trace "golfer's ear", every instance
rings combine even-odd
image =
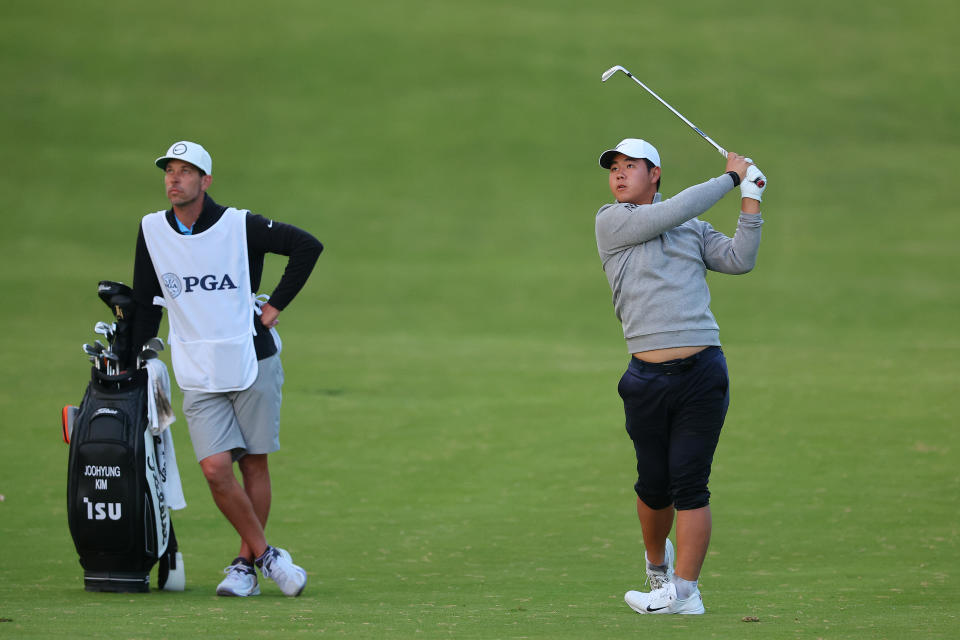
[[[209,187],[212,182],[212,175],[206,174],[201,178],[201,187],[205,192]]]
[[[661,171],[660,167],[655,166],[649,171],[649,175],[651,179],[651,183],[656,183],[661,177]]]

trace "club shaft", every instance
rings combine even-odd
[[[619,67],[624,73],[656,99],[713,146],[726,158],[728,154],[727,151],[664,100],[655,92],[623,67]]]

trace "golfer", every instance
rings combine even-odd
[[[626,139],[600,156],[599,165],[609,171],[609,186],[616,202],[602,206],[596,217],[596,238],[601,261],[613,294],[613,304],[632,358],[617,387],[624,404],[627,431],[633,442],[637,460],[637,507],[644,543],[649,592],[627,591],[626,604],[639,613],[703,614],[698,580],[712,533],[708,485],[712,461],[729,402],[728,374],[716,320],[709,309],[710,295],[705,277],[708,270],[731,274],[747,273],[756,263],[761,233],[760,200],[766,181],[759,169],[743,156],[729,152],[725,174],[688,188],[666,201],[660,197],[661,161],[656,147],[641,139]],[[741,214],[733,239],[697,218],[737,185],[741,188]],[[676,554],[668,538],[676,519]]]
[[[128,367],[145,341],[158,332],[163,309],[153,303],[161,297],[169,315],[171,358],[176,379],[184,394],[183,407],[196,455],[216,504],[241,539],[238,557],[228,567],[215,593],[225,596],[252,596],[260,593],[255,565],[288,596],[298,596],[306,585],[307,573],[293,562],[288,551],[268,545],[264,531],[271,505],[271,485],[267,455],[279,449],[279,418],[284,374],[279,355],[278,314],[288,306],[306,282],[323,247],[312,235],[298,228],[243,211],[219,205],[206,193],[212,181],[212,158],[200,144],[180,140],[155,162],[164,172],[164,182],[171,209],[146,215],[141,222],[136,248],[133,287],[136,310],[132,323],[132,352],[124,355]],[[266,252],[289,256],[283,276],[266,303],[254,296],[260,286]],[[242,486],[233,473],[236,461],[243,480]]]

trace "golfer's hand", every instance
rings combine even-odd
[[[741,190],[742,198],[749,198],[759,202],[762,201],[762,194],[766,186],[767,179],[755,164],[751,164],[748,169],[745,178],[741,183]]]
[[[749,161],[746,157],[732,152],[728,152],[725,172],[734,171],[739,174],[741,182],[744,180],[747,170],[751,163]]]
[[[261,314],[260,319],[262,324],[268,329],[275,327],[278,323],[278,316],[280,311],[268,303],[264,303],[261,308]]]

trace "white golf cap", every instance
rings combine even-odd
[[[647,159],[654,163],[655,166],[660,167],[661,163],[659,154],[656,148],[651,144],[641,139],[628,138],[621,141],[615,148],[603,152],[599,159],[600,166],[605,169],[609,169],[615,156],[622,153],[625,156],[636,159]]]
[[[176,159],[184,161],[194,165],[208,175],[212,175],[212,162],[210,154],[199,144],[189,141],[179,141],[170,146],[166,154],[156,159],[155,164],[162,169],[165,169],[166,165],[169,160]]]

